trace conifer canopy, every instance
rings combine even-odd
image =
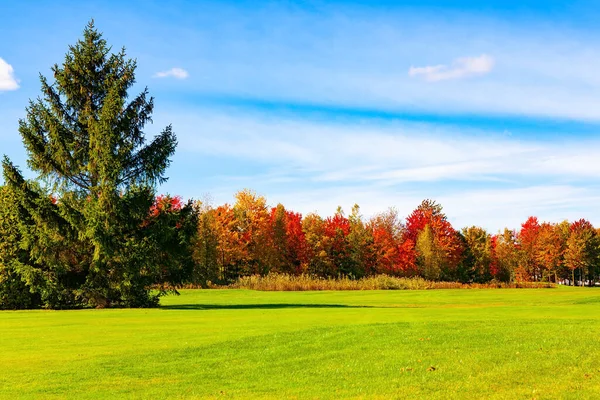
[[[5,156],[2,164],[6,185],[16,194],[20,225],[21,247],[27,250],[27,256],[11,261],[12,267],[41,299],[45,307],[110,306],[149,306],[157,303],[157,295],[151,295],[148,287],[166,276],[167,265],[157,265],[157,260],[172,260],[168,253],[180,251],[176,245],[164,249],[166,223],[156,221],[157,216],[149,216],[149,211],[155,201],[155,187],[166,180],[165,173],[178,142],[169,125],[151,140],[147,140],[144,129],[150,123],[154,105],[147,88],[129,100],[129,92],[135,82],[136,61],[127,58],[124,48],[115,54],[91,21],[85,29],[82,38],[69,48],[63,63],[52,67],[54,82],[41,75],[41,96],[28,105],[25,118],[19,121],[19,130],[28,155],[28,166],[38,177],[34,180],[26,180],[19,169]],[[182,210],[189,215],[192,209],[190,204]],[[180,220],[177,229],[185,229]]]

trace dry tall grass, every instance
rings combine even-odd
[[[284,274],[270,274],[266,276],[254,275],[240,278],[234,283],[225,288],[244,289],[267,291],[298,291],[331,290],[419,290],[442,289],[468,289],[491,288],[553,288],[557,285],[550,283],[528,282],[505,283],[495,282],[483,284],[474,283],[468,284],[453,282],[429,281],[419,277],[411,278],[402,278],[380,275],[355,280],[347,278],[322,278],[306,275],[295,276]]]

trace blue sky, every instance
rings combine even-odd
[[[39,96],[39,73],[50,77],[50,66],[62,61],[69,45],[77,40],[90,17],[115,49],[125,46],[129,56],[138,59],[137,90],[147,85],[156,102],[154,122],[146,131],[151,136],[171,122],[180,142],[167,181],[159,191],[221,203],[232,202],[235,191],[250,187],[276,205],[277,201],[302,213],[332,214],[339,204],[346,210],[358,202],[365,217],[393,206],[405,216],[426,197],[440,201],[454,226],[480,225],[494,232],[506,226],[515,228],[531,214],[551,222],[584,217],[600,225],[600,29],[596,23],[600,14],[599,2],[505,1],[431,1],[381,2],[342,1],[270,2],[246,1],[224,2],[176,1],[32,2],[0,1],[0,150],[24,168],[27,160],[16,128],[29,99]]]

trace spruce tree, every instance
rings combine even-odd
[[[166,180],[164,173],[176,148],[176,138],[169,125],[148,143],[144,133],[145,125],[151,122],[154,101],[146,89],[128,102],[128,93],[135,81],[136,62],[126,57],[125,49],[113,54],[92,21],[85,28],[82,39],[69,48],[62,65],[53,65],[54,82],[50,83],[44,76],[40,76],[42,96],[27,106],[26,118],[19,121],[19,130],[28,154],[28,167],[39,176],[36,181],[26,181],[19,170],[5,157],[3,163],[5,182],[20,198],[22,248],[29,250],[30,262],[18,268],[23,280],[41,295],[46,307],[107,306],[150,306],[157,303],[157,295],[151,295],[148,288],[164,271],[164,267],[156,264],[156,254],[163,256],[170,250],[161,247],[160,234],[155,227],[161,224],[147,224],[148,212],[154,201],[156,185]]]

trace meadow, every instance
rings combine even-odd
[[[561,287],[553,289],[486,289],[452,290],[271,292],[244,290],[182,290],[180,296],[163,297],[160,309],[95,309],[64,311],[0,311],[0,398],[70,398],[85,399],[108,398],[354,398],[501,399],[600,398],[600,289]]]

